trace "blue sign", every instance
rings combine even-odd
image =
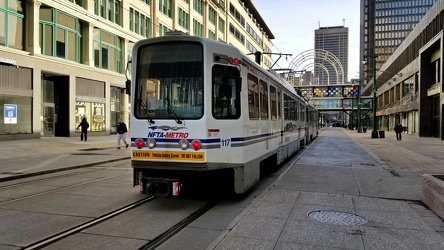
[[[15,104],[4,104],[4,124],[17,124],[17,105]]]

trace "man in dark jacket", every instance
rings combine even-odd
[[[125,123],[123,122],[122,118],[119,118],[117,126],[117,149],[120,149],[120,141],[122,140],[125,144],[126,146],[124,147],[128,148],[128,144],[129,145],[126,140],[127,127]]]
[[[403,131],[403,129],[402,125],[398,122],[398,124],[397,122],[394,128],[394,132],[395,130],[397,140],[401,141],[399,140],[401,140],[401,135]]]
[[[85,140],[86,143],[87,139],[87,132],[89,127],[89,123],[87,121],[86,117],[84,116],[81,121],[81,122],[78,126],[77,128],[81,127],[81,136],[80,134],[81,141]]]

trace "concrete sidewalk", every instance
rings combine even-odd
[[[116,135],[106,136],[94,136],[88,135],[88,141],[82,141],[77,137],[43,137],[40,139],[18,140],[12,141],[0,141],[0,180],[9,180],[37,174],[55,172],[64,169],[74,168],[124,159],[130,159],[130,149],[121,148],[117,150],[117,139]],[[130,142],[130,137],[127,137],[127,141]]]

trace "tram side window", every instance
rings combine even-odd
[[[272,86],[270,86],[270,98],[271,120],[277,120],[277,110],[276,93],[276,88]]]
[[[290,112],[289,114],[290,108],[290,99],[288,95],[284,94],[284,120],[289,120],[290,116]]]
[[[300,109],[301,115],[300,115],[302,123],[303,122],[305,122],[306,121],[305,116],[305,108],[303,103],[300,104]]]
[[[281,93],[279,90],[277,93],[277,100],[278,106],[277,104],[278,112],[278,119],[281,119]]]
[[[299,113],[298,115],[299,109],[299,103],[296,99],[294,102],[294,120],[297,121],[299,120]]]
[[[237,68],[230,67],[219,65],[214,65],[212,72],[212,113],[214,118],[219,119],[238,119],[240,116],[240,93],[239,91],[241,82],[238,80],[240,76]]]
[[[263,120],[267,120],[268,118],[268,90],[267,83],[261,80],[260,81],[260,103],[261,119]]]
[[[291,120],[296,121],[297,119],[297,114],[296,116],[297,108],[297,102],[296,100],[291,98],[291,105],[290,112]]]
[[[258,119],[259,117],[259,97],[258,82],[258,78],[250,74],[248,74],[248,91],[249,115],[250,119]]]

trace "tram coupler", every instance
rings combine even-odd
[[[175,179],[160,179],[148,178],[144,178],[139,180],[139,185],[141,194],[142,193],[147,193],[157,197],[178,196],[179,197],[181,184],[179,180]]]

